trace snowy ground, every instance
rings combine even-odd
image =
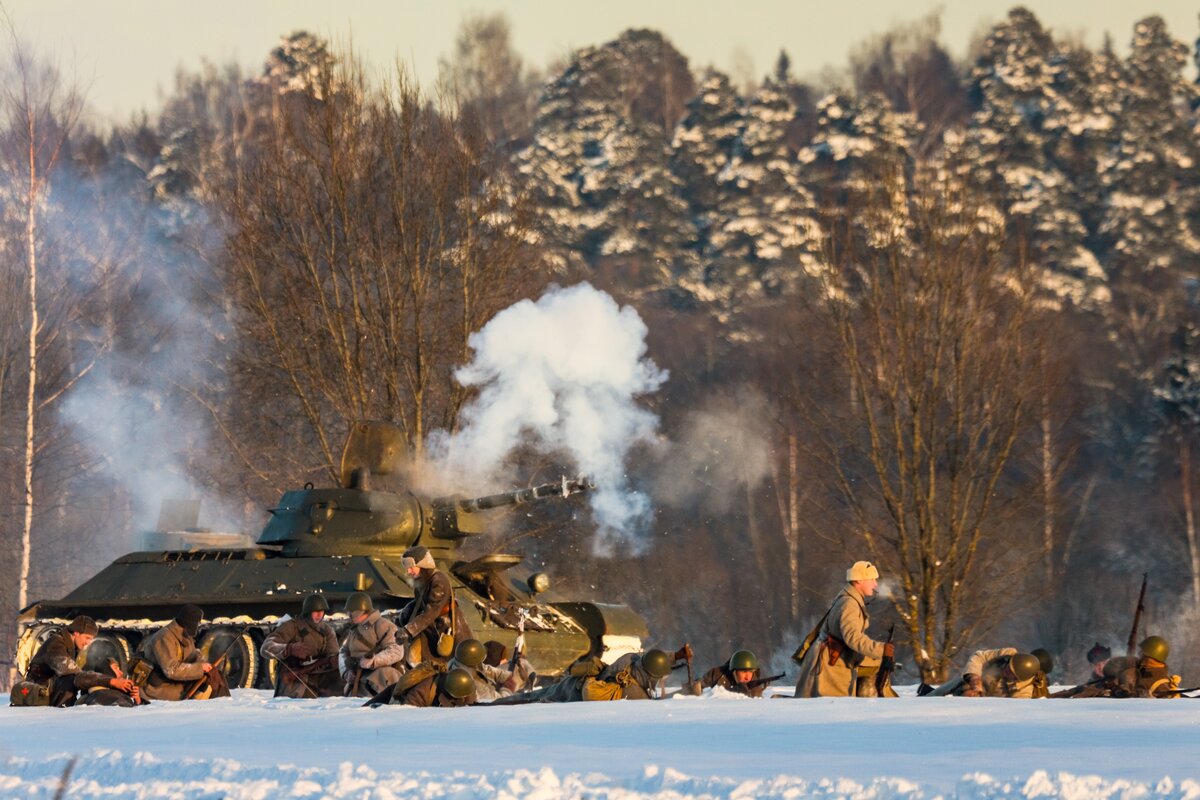
[[[273,700],[268,692],[237,691],[232,699],[190,703],[156,703],[146,708],[11,708],[0,694],[0,797],[55,797],[66,764],[77,755],[65,798],[493,798],[656,798],[949,797],[1200,798],[1200,702],[1123,700],[981,700],[903,697],[895,700],[752,700],[723,693],[658,701],[458,709],[360,708],[358,700]]]

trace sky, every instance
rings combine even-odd
[[[121,122],[140,110],[154,111],[172,85],[176,68],[197,69],[204,60],[221,65],[234,60],[256,72],[283,34],[304,28],[339,43],[351,42],[370,67],[382,71],[400,60],[425,83],[436,79],[438,58],[451,52],[457,28],[464,16],[474,12],[507,14],[515,46],[531,66],[542,67],[580,47],[602,44],[630,27],[649,27],[663,32],[697,69],[710,65],[735,73],[734,64],[752,62],[755,74],[767,74],[781,49],[786,50],[798,78],[813,77],[826,68],[844,68],[854,46],[900,22],[913,21],[942,8],[943,42],[953,53],[962,54],[972,38],[1005,15],[1013,0],[936,0],[831,2],[824,0],[610,0],[601,3],[555,0],[204,0],[0,0],[19,35],[86,87],[90,106],[100,117]],[[1125,0],[1097,3],[1092,0],[1031,0],[1025,3],[1055,34],[1077,37],[1096,47],[1109,32],[1121,50],[1127,46],[1135,21],[1150,14],[1162,14],[1173,34],[1192,48],[1200,29],[1194,0]]]

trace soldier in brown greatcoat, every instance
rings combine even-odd
[[[279,624],[264,640],[260,650],[263,657],[277,660],[279,662],[274,696],[305,698],[340,696],[343,690],[343,684],[338,667],[339,646],[333,628],[323,619],[330,606],[322,594],[311,594],[305,598],[299,617],[287,619]]]
[[[861,560],[850,567],[846,574],[847,584],[835,599],[827,614],[814,632],[816,636],[802,656],[795,694],[798,698],[833,696],[854,696],[856,689],[858,667],[865,663],[878,663],[884,655],[893,656],[893,644],[873,640],[866,633],[870,618],[866,609],[867,599],[874,595],[879,576],[876,566]]]
[[[476,685],[467,671],[460,667],[445,670],[440,664],[428,664],[415,667],[406,677],[426,676],[408,686],[403,685],[412,681],[403,680],[394,688],[389,703],[421,707],[459,707],[474,704],[477,700]]]
[[[138,648],[138,654],[153,668],[142,691],[147,698],[154,700],[182,700],[195,682],[209,675],[213,668],[204,658],[194,642],[204,615],[199,607],[189,604],[182,607],[172,622],[142,641]],[[207,699],[213,695],[228,694],[223,682],[218,681],[218,688],[215,692],[211,684],[202,686],[190,699]]]
[[[1113,658],[1106,665],[1105,674],[1108,678],[1108,696],[1118,697],[1165,698],[1179,698],[1179,693],[1171,690],[1178,689],[1178,677],[1172,674],[1166,662],[1169,652],[1169,646],[1166,640],[1158,636],[1149,636],[1140,643],[1138,657]]]
[[[75,705],[80,692],[97,694],[97,690],[112,690],[104,694],[105,704],[129,706],[136,705],[137,688],[130,679],[109,676],[96,672],[83,670],[80,665],[88,647],[98,633],[98,627],[92,618],[79,615],[64,629],[56,629],[39,648],[29,665],[25,680],[49,687],[49,705],[61,707]]]
[[[401,562],[413,580],[414,598],[400,613],[402,627],[401,640],[408,648],[408,665],[414,665],[423,661],[434,661],[444,664],[452,655],[457,644],[474,636],[453,597],[450,577],[438,570],[432,554],[424,546],[414,546],[405,551]],[[452,634],[452,641],[447,651],[439,652],[438,645],[439,637]]]
[[[399,680],[404,670],[405,647],[398,639],[396,626],[374,609],[370,596],[362,592],[355,592],[348,597],[345,608],[351,623],[339,652],[339,671],[345,683],[345,695],[371,697]]]

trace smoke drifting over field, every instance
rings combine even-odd
[[[436,431],[427,444],[429,463],[422,466],[426,482],[490,491],[503,474],[506,460],[518,447],[533,446],[542,452],[568,455],[580,472],[589,476],[599,487],[589,497],[599,528],[594,544],[597,553],[609,553],[617,543],[636,551],[644,540],[640,535],[649,522],[650,502],[646,495],[630,488],[624,465],[631,448],[653,440],[658,424],[657,416],[637,405],[637,398],[657,390],[668,376],[646,357],[646,326],[633,308],[620,306],[608,295],[584,283],[568,288],[554,287],[536,301],[522,301],[501,312],[469,340],[475,358],[455,374],[461,384],[480,390],[472,403],[463,411],[458,432]]]

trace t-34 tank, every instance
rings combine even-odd
[[[596,654],[607,660],[641,648],[647,630],[643,619],[626,606],[556,598],[545,575],[520,569],[521,557],[495,552],[468,561],[459,556],[459,545],[465,538],[483,532],[490,510],[554,498],[561,500],[592,487],[583,478],[471,499],[452,496],[426,500],[401,485],[405,451],[399,431],[387,422],[354,423],[342,458],[341,487],[320,489],[311,486],[285,492],[254,547],[136,552],[122,557],[60,600],[36,602],[21,611],[16,663],[22,672],[48,631],[79,614],[91,615],[102,630],[88,652],[93,669],[114,659],[122,668],[143,637],[172,619],[180,604],[195,603],[206,611],[198,645],[210,658],[228,649],[225,667],[232,687],[270,686],[278,664],[258,657],[259,644],[281,616],[296,613],[306,593],[322,592],[334,612],[329,618],[338,629],[347,620],[341,609],[346,597],[357,590],[370,594],[376,607],[393,618],[414,594],[400,560],[405,549],[418,543],[429,548],[440,568],[451,574],[456,599],[477,638],[499,640],[511,649],[520,628],[524,627],[527,657],[539,674],[554,674],[582,655]]]

